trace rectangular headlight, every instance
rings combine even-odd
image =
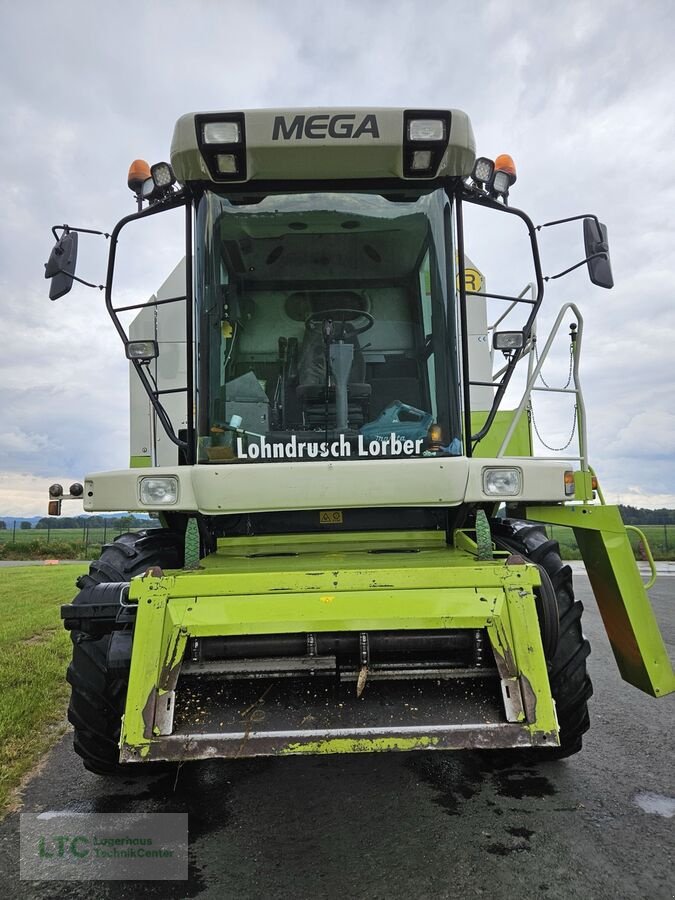
[[[146,476],[139,479],[139,495],[142,503],[151,506],[176,504],[178,496],[178,478],[175,476]]]
[[[432,160],[432,152],[429,150],[417,150],[413,152],[411,167],[413,171],[427,170],[431,168]]]
[[[241,139],[241,133],[239,123],[231,121],[229,122],[207,122],[203,124],[202,136],[204,144],[228,144],[239,143]]]
[[[146,361],[152,360],[158,356],[158,345],[156,341],[152,340],[143,340],[139,341],[132,341],[126,344],[126,357],[131,360]]]
[[[522,484],[521,470],[517,468],[497,467],[486,467],[483,471],[483,492],[488,495],[497,496],[516,496],[521,492]]]
[[[151,166],[151,176],[155,186],[160,188],[165,187],[169,187],[175,183],[176,179],[170,164],[165,162],[161,162]]]
[[[440,141],[444,140],[445,122],[441,119],[414,119],[409,122],[408,129],[408,137],[410,141]]]
[[[221,173],[236,173],[238,170],[237,160],[235,154],[217,154],[216,158],[218,169]]]
[[[525,339],[523,331],[517,331],[513,332],[495,332],[493,336],[493,348],[498,350],[509,351],[523,348],[525,344]]]

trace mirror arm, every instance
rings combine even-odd
[[[75,274],[71,275],[62,269],[58,269],[55,274],[62,274],[68,277],[72,278],[72,280],[92,288],[97,288],[100,290],[104,290],[105,286],[104,285],[87,282],[87,281],[74,275]]]
[[[59,226],[52,226],[52,233],[56,241],[60,240],[58,232],[60,231],[66,234],[70,232],[74,232],[91,234],[103,236],[109,240],[110,234],[102,231],[90,229],[72,227],[66,224]]]
[[[599,220],[595,214],[589,214],[583,214],[544,223],[536,226],[536,231],[539,231],[543,228],[585,219],[592,219],[600,232],[600,224]]]
[[[572,266],[553,276],[545,276],[544,281],[554,280],[562,277],[592,260],[598,258],[608,259],[608,253],[604,252],[599,252],[592,255]]]

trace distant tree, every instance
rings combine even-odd
[[[22,521],[20,524],[20,529],[23,530],[31,530],[32,526],[31,522],[27,521]]]
[[[675,510],[665,508],[655,509],[637,508],[630,506],[619,505],[619,507],[623,520],[626,524],[641,525],[649,524],[658,525],[675,523]]]
[[[7,526],[5,521],[2,519],[0,519],[0,530],[6,530]]]

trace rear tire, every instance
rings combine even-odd
[[[549,577],[555,592],[558,609],[558,644],[548,658],[549,680],[560,727],[560,747],[538,751],[539,759],[566,758],[582,749],[582,736],[589,728],[588,700],[594,691],[587,672],[586,661],[591,648],[581,630],[582,603],[574,598],[571,567],[562,562],[557,541],[549,539],[543,526],[520,520],[496,519],[491,521],[492,536],[498,547],[517,552],[528,560],[542,567]]]
[[[74,729],[74,749],[83,760],[85,768],[99,776],[144,771],[145,766],[122,766],[119,762],[119,746],[121,723],[126,697],[131,652],[123,652],[121,660],[118,649],[131,644],[118,641],[115,665],[111,668],[110,645],[119,638],[119,626],[112,620],[101,628],[71,631],[73,654],[66,676],[71,688],[68,718]],[[103,548],[100,558],[91,563],[89,573],[78,578],[76,585],[82,589],[73,601],[73,606],[82,606],[92,602],[92,592],[86,589],[102,583],[124,583],[155,565],[168,569],[183,567],[183,536],[162,528],[135,533],[125,533]],[[134,625],[121,626],[128,632]]]

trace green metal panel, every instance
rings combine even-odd
[[[476,446],[473,455],[480,458],[496,457],[515,413],[509,410],[497,411],[495,419],[487,435]],[[531,430],[527,417],[522,415],[506,450],[506,456],[532,456]],[[488,413],[484,411],[473,411],[471,417],[473,434],[477,433],[486,421]]]
[[[222,570],[207,569],[157,578],[140,576],[132,581],[129,599],[138,603],[130,676],[122,734],[122,759],[153,758],[152,748],[163,747],[155,722],[156,712],[166,693],[175,688],[187,639],[192,637],[333,631],[364,631],[419,629],[486,628],[503,685],[513,683],[522,694],[523,713],[513,725],[504,723],[520,743],[556,743],[557,724],[539,632],[533,590],[541,578],[535,566],[507,565],[503,558],[479,564],[469,552],[458,551],[440,542],[435,532],[406,535],[403,542],[418,542],[420,553],[371,555],[362,546],[385,536],[332,534],[329,541],[309,535],[291,536],[284,545],[304,550],[296,557],[254,557],[251,553],[275,546],[271,538],[227,540],[217,554]],[[328,733],[320,741],[289,742],[274,752],[293,753],[435,748],[439,741],[434,735],[385,735],[356,740]]]
[[[152,461],[150,456],[140,455],[132,455],[130,458],[130,468],[144,468],[152,466]]]
[[[618,507],[606,505],[583,505],[540,507],[528,507],[527,517],[536,521],[572,527],[583,558],[600,611],[619,669],[624,680],[653,696],[662,696],[675,691],[675,675],[637,566]]]

